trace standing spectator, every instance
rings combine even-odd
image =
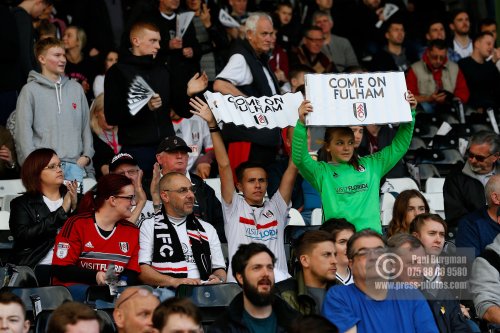
[[[260,13],[250,16],[246,22],[246,39],[233,45],[229,61],[214,83],[214,91],[235,96],[252,96],[256,97],[271,96],[279,93],[279,87],[277,79],[268,66],[267,54],[270,50],[274,31],[271,18],[267,14]],[[233,169],[242,162],[249,160],[260,162],[266,165],[274,160],[281,140],[279,129],[261,129],[238,127],[232,124],[225,124],[223,131],[225,142],[229,142],[228,151]]]
[[[486,200],[483,194],[485,185],[491,177],[496,174],[500,174],[500,169],[497,162],[500,154],[500,139],[496,133],[487,131],[480,131],[472,136],[469,143],[467,158],[465,165],[460,164],[446,176],[443,189],[445,214],[447,219],[447,223],[449,227],[456,228],[458,224],[459,219],[465,215],[479,209],[483,209],[486,205]],[[477,195],[471,195],[472,192]]]
[[[0,126],[0,179],[15,179],[19,178],[19,166],[17,162],[14,140],[9,130],[4,127],[5,126]]]
[[[273,269],[276,261],[274,253],[263,244],[251,243],[240,245],[232,258],[231,263],[234,278],[242,288],[243,292],[237,295],[230,304],[228,308],[209,328],[209,333],[226,333],[239,331],[244,327],[251,332],[287,332],[292,322],[299,314],[293,310],[281,299],[274,295],[275,278]]]
[[[20,4],[11,11],[14,17],[18,43],[19,69],[19,79],[17,80],[20,89],[26,82],[31,70],[38,70],[39,68],[37,61],[38,56],[35,56],[34,50],[35,40],[35,31],[33,25],[33,21],[37,19],[43,12],[47,6],[51,4],[50,0],[22,0]]]
[[[381,233],[379,191],[381,178],[401,159],[408,149],[413,131],[416,102],[413,96],[409,90],[406,96],[412,110],[412,122],[401,124],[395,137],[391,144],[375,154],[360,158],[354,152],[354,135],[350,127],[338,127],[333,130],[330,139],[326,143],[326,150],[331,158],[331,163],[319,162],[312,159],[308,151],[307,134],[307,129],[304,123],[304,118],[307,113],[312,112],[313,107],[309,101],[305,100],[299,108],[299,116],[294,133],[292,148],[292,159],[299,169],[302,175],[320,194],[322,199],[325,219],[336,218],[345,218],[355,225],[358,231],[369,227]],[[344,187],[355,184],[355,189],[348,191],[343,191]],[[345,209],[345,207],[352,207],[352,209]]]
[[[65,176],[82,181],[85,173],[84,168],[90,163],[94,153],[89,120],[89,109],[82,87],[77,83],[64,76],[66,61],[63,42],[53,38],[47,38],[37,42],[35,52],[42,69],[41,74],[31,70],[29,82],[23,87],[17,103],[15,129],[15,140],[18,159],[21,166],[29,153],[38,148],[47,147],[54,150],[65,164]]]
[[[484,32],[478,34],[473,41],[473,49],[472,54],[468,57],[461,59],[458,63],[465,77],[470,93],[470,97],[467,105],[480,112],[485,111],[488,107],[496,108],[500,106],[500,73],[493,62],[489,60],[494,48],[494,42],[493,35],[488,32]]]
[[[273,18],[274,25],[277,30],[277,38],[276,43],[287,51],[289,55],[295,47],[296,48],[299,43],[300,39],[300,25],[295,23],[292,19],[293,15],[293,8],[292,4],[288,1],[284,1],[277,4],[276,10],[274,14],[276,19]]]
[[[104,110],[104,94],[99,94],[92,104],[90,111],[90,125],[92,130],[93,142],[95,153],[92,160],[94,168],[96,169],[96,179],[98,180],[101,176],[109,173],[109,163],[114,156],[120,152],[121,148],[118,139],[118,130],[117,126],[109,125],[106,121]]]
[[[451,21],[449,25],[450,30],[454,33],[453,44],[453,49],[461,58],[465,58],[471,55],[473,51],[473,42],[469,36],[470,28],[470,24],[469,17],[468,13],[464,10],[455,10],[451,15]]]
[[[443,40],[447,40],[446,37],[446,33],[445,26],[442,20],[438,19],[432,19],[427,25],[427,30],[425,36],[427,43],[437,39]],[[453,47],[447,47],[447,53],[448,61],[452,61],[456,63],[462,58],[458,53],[454,51]],[[421,50],[419,53],[419,58],[421,58],[426,50],[427,50],[427,46],[421,48]]]
[[[139,229],[127,220],[132,214],[131,210],[135,203],[134,187],[131,180],[121,175],[110,174],[102,177],[97,184],[96,191],[88,191],[83,198],[79,208],[81,213],[67,220],[57,237],[54,249],[53,264],[53,284],[67,286],[72,292],[74,300],[84,301],[86,286],[91,285],[106,285],[108,268],[114,266],[115,274],[126,277],[128,285],[134,285],[140,270],[138,262],[139,242]]]
[[[111,67],[105,78],[105,114],[107,122],[111,125],[118,125],[122,151],[130,154],[136,158],[146,177],[151,177],[153,166],[155,162],[155,154],[157,146],[164,137],[174,134],[172,123],[170,119],[170,107],[172,106],[180,116],[189,118],[191,115],[185,110],[187,107],[186,86],[181,84],[171,84],[170,74],[165,66],[154,61],[160,48],[160,31],[154,24],[143,22],[137,22],[132,27],[130,31],[131,52],[121,56],[117,64]],[[128,93],[133,89],[132,84],[137,75],[142,77],[155,93],[148,103],[134,115],[129,112],[128,101]],[[205,89],[207,82],[206,75],[197,75],[189,81],[187,88],[187,95],[192,95]]]
[[[286,225],[294,183],[298,172],[296,167],[290,160],[287,168],[282,177],[279,188],[269,201],[264,201],[267,185],[267,174],[262,165],[251,161],[241,163],[236,169],[237,182],[235,187],[230,164],[220,132],[219,128],[209,107],[198,97],[196,100],[192,99],[191,105],[194,109],[193,113],[198,114],[207,121],[210,129],[220,176],[225,231],[228,242],[228,256],[231,260],[239,245],[254,242],[265,244],[275,252],[278,262],[275,268],[277,282],[289,277],[284,246],[284,229]],[[237,194],[236,189],[244,195]]]
[[[354,66],[359,66],[358,60],[349,40],[343,37],[338,36],[331,33],[334,23],[331,16],[328,12],[318,11],[313,14],[313,24],[321,28],[324,38],[324,42],[321,51],[332,61],[339,72],[343,72],[346,68]]]
[[[105,74],[109,69],[111,66],[118,62],[118,52],[114,50],[110,50],[106,55],[104,65],[104,70],[103,74],[100,74],[95,77],[93,85],[93,92],[95,97],[99,96],[100,94],[104,92],[104,88]]]
[[[411,65],[411,67],[406,76],[407,88],[414,93],[416,99],[427,113],[431,113],[437,111],[450,111],[453,97],[457,97],[464,104],[469,100],[469,90],[464,75],[457,64],[447,59],[447,46],[444,40],[438,39],[430,41],[428,47],[421,60]]]
[[[14,111],[18,95],[18,92],[27,79],[21,77],[20,62],[19,56],[20,50],[19,43],[20,37],[17,32],[16,21],[13,14],[10,9],[6,4],[0,4],[0,42],[4,48],[10,52],[2,52],[0,58],[0,71],[2,75],[0,78],[0,125],[5,126],[8,116]]]
[[[336,72],[337,70],[334,63],[321,51],[325,40],[322,29],[315,26],[307,28],[304,32],[304,36],[302,40],[302,45],[297,50],[294,56],[291,56],[291,63],[293,67],[299,64],[306,65],[314,69],[315,73],[321,74],[324,73]]]
[[[21,178],[26,191],[22,196],[16,198],[11,201],[9,225],[14,241],[12,256],[9,261],[15,264],[28,266],[33,268],[37,265],[48,265],[52,263],[53,249],[57,233],[72,211],[76,210],[77,205],[76,182],[71,182],[64,185],[64,178],[62,164],[59,158],[52,149],[42,148],[34,151],[27,157],[21,171]]]

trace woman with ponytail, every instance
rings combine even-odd
[[[85,194],[79,208],[79,214],[69,218],[56,239],[53,260],[53,284],[58,284],[70,287],[74,285],[105,285],[112,278],[119,278],[126,279],[128,284],[134,284],[140,270],[138,262],[139,238],[139,229],[127,220],[131,215],[131,211],[135,204],[134,186],[131,180],[122,175],[114,174],[109,174],[100,178],[96,187],[96,191],[90,191]],[[115,271],[107,274],[108,268],[114,266]]]

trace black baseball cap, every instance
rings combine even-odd
[[[177,136],[170,136],[163,139],[163,140],[158,147],[157,152],[157,153],[173,151],[181,151],[192,152],[192,150],[186,143],[183,139]]]

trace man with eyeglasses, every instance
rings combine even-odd
[[[156,296],[148,290],[140,287],[129,287],[124,290],[117,299],[113,313],[113,318],[117,328],[118,333],[150,333],[154,332],[152,320],[153,312],[160,302]]]
[[[141,268],[140,279],[148,285],[175,288],[182,284],[189,284],[193,285],[222,283],[226,281],[225,262],[220,242],[214,227],[208,223],[195,217],[193,210],[195,199],[195,190],[190,181],[183,173],[171,172],[162,177],[160,181],[160,197],[164,207],[155,213],[154,217],[143,222],[140,232],[140,244],[139,261]],[[173,292],[164,291],[162,298],[173,296]]]
[[[470,140],[466,161],[464,165],[460,164],[446,176],[443,189],[445,214],[448,227],[452,229],[456,228],[460,219],[467,214],[486,206],[485,189],[485,185],[491,177],[496,174],[500,174],[500,169],[497,162],[500,154],[500,138],[496,133],[488,131],[479,131],[472,136]]]
[[[193,211],[196,217],[211,224],[216,230],[219,238],[223,244],[227,242],[224,231],[224,226],[222,209],[221,204],[214,191],[201,177],[189,171],[188,168],[189,154],[192,150],[183,139],[177,136],[169,136],[164,138],[158,147],[156,157],[157,163],[153,171],[154,177],[152,183],[157,185],[160,177],[172,172],[178,172],[183,174],[191,181],[192,185],[196,190]],[[151,190],[152,197],[154,197],[153,192],[157,192],[157,190]],[[157,170],[159,166],[161,170]]]
[[[323,305],[322,314],[339,328],[340,332],[350,333],[355,332],[361,333],[382,332],[390,333],[409,332],[439,332],[429,306],[421,293],[416,289],[397,289],[390,287],[388,274],[392,272],[388,260],[386,245],[381,235],[371,229],[366,229],[354,234],[349,240],[347,246],[347,252],[349,263],[354,279],[353,284],[331,288],[326,295]]]
[[[322,29],[315,26],[311,26],[305,30],[303,39],[302,40],[302,44],[297,50],[295,54],[291,54],[290,60],[292,67],[300,64],[309,66],[314,69],[315,73],[325,73],[338,72],[333,62],[321,51],[325,40]]]
[[[408,89],[414,94],[416,99],[426,112],[431,113],[438,109],[446,108],[442,111],[449,111],[453,97],[457,97],[462,103],[466,103],[469,97],[469,91],[462,72],[456,63],[451,61],[447,58],[448,48],[445,40],[440,39],[430,40],[428,46],[421,60],[413,64],[407,74],[406,79]]]

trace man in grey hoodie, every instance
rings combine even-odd
[[[83,168],[89,164],[94,152],[89,121],[89,109],[85,95],[80,84],[67,78],[64,74],[66,62],[64,44],[56,38],[47,38],[36,43],[35,50],[35,55],[41,67],[41,74],[34,71],[30,72],[28,82],[22,89],[17,101],[15,131],[15,141],[19,164],[22,164],[29,153],[36,149],[44,147],[54,149],[62,161],[66,163],[65,173],[71,171],[79,176],[70,179],[83,178],[84,173]]]

